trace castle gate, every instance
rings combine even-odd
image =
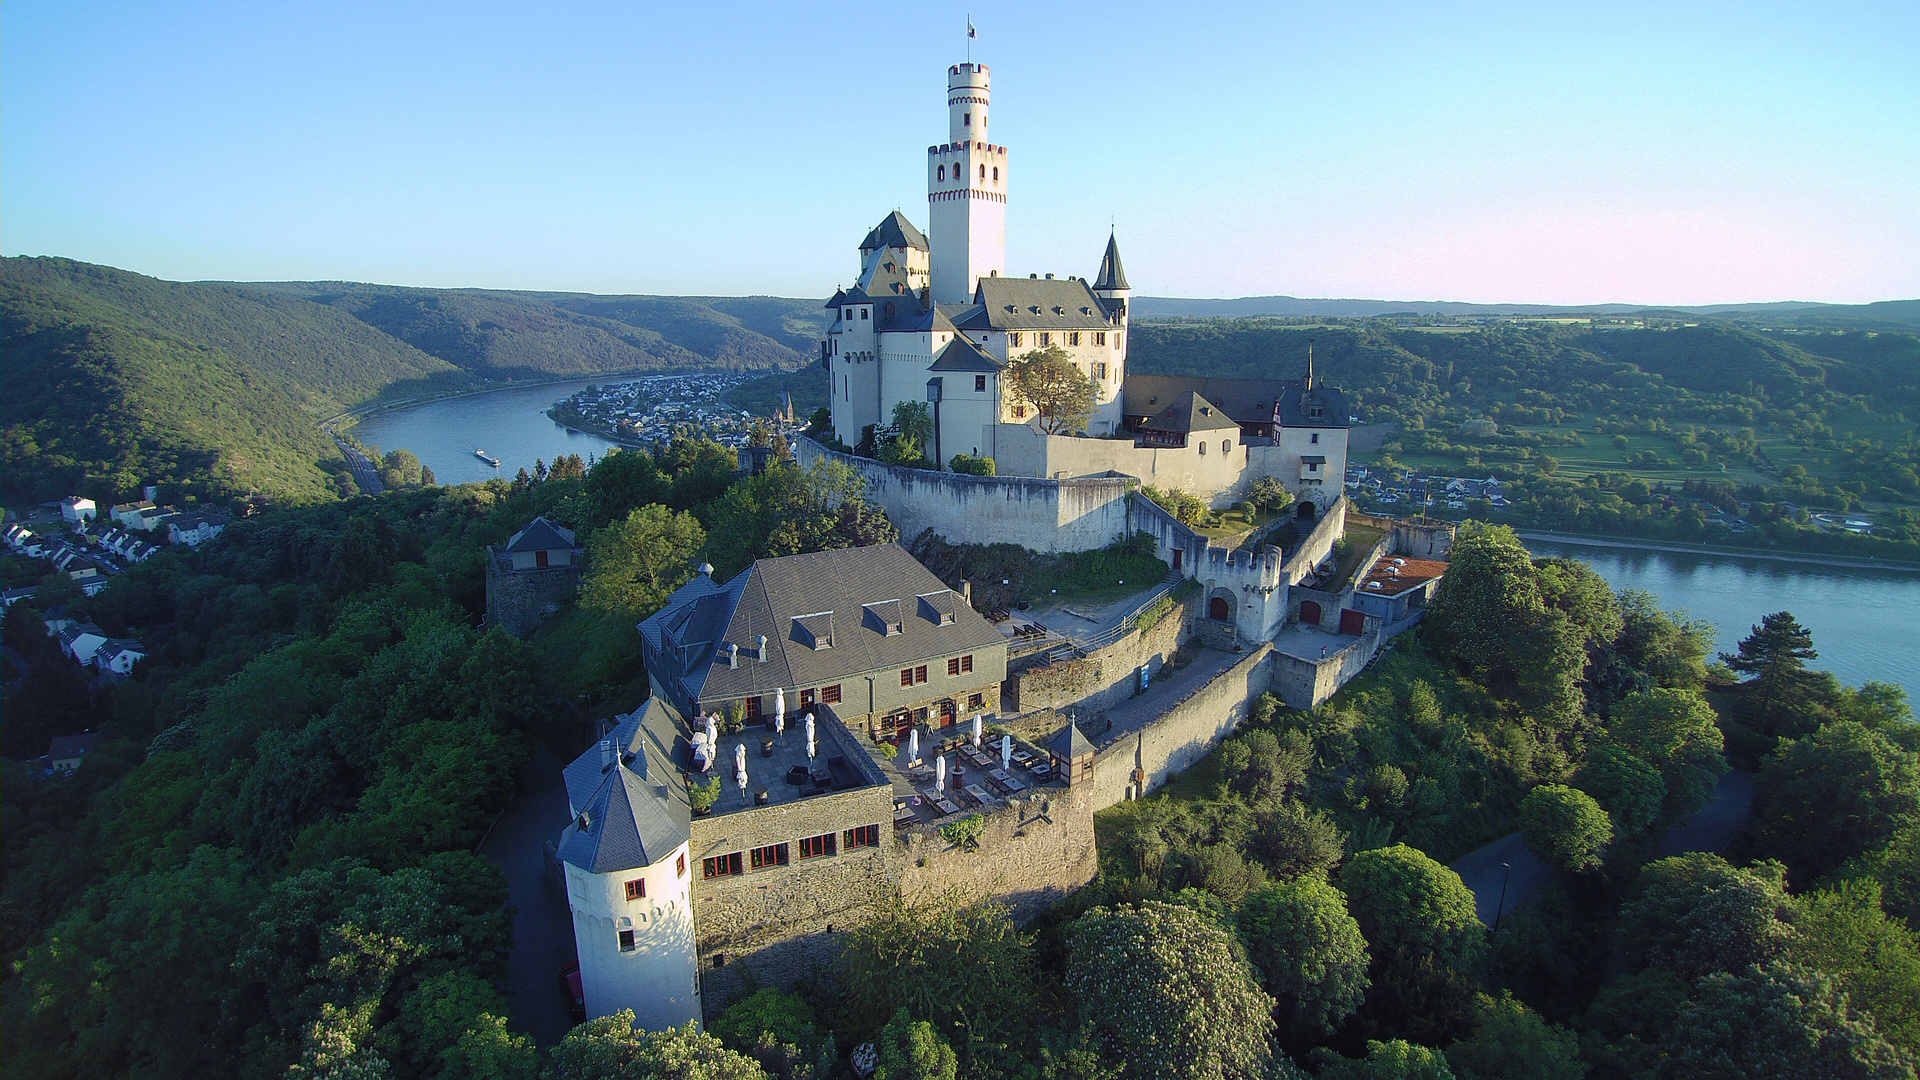
[[[1323,609],[1317,601],[1307,600],[1300,605],[1299,614],[1299,622],[1303,625],[1319,625],[1323,617]]]

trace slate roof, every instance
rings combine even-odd
[[[1053,754],[1070,760],[1095,753],[1095,747],[1074,723],[1070,723],[1050,741],[1048,748]]]
[[[602,746],[598,742],[562,770],[569,801],[576,817],[563,834],[558,855],[565,861],[593,873],[607,873],[652,865],[661,861],[689,839],[691,814],[684,782],[674,756],[685,749],[684,724],[670,706],[656,696],[626,718],[608,735],[616,751],[613,764],[604,764]]]
[[[972,330],[1110,329],[1112,325],[1103,302],[1093,293],[1084,280],[1077,278],[1044,279],[988,276],[978,279],[974,303],[965,314],[954,318],[957,327]]]
[[[1302,382],[1291,382],[1279,401],[1275,419],[1283,426],[1303,428],[1349,428],[1349,409],[1343,393],[1335,388],[1317,385],[1308,390]],[[1323,414],[1315,418],[1310,412],[1317,405]]]
[[[1280,379],[1214,378],[1129,374],[1122,385],[1123,409],[1126,414],[1136,416],[1154,416],[1183,391],[1192,390],[1215,404],[1239,424],[1263,424],[1271,422],[1275,403],[1286,391],[1288,382]]]
[[[763,559],[721,586],[704,575],[675,593],[663,610],[639,625],[649,645],[676,670],[653,674],[675,678],[690,701],[726,699],[835,684],[864,673],[894,669],[973,650],[1004,646],[1006,638],[967,604],[948,598],[952,591],[897,543]],[[817,649],[811,633],[795,617],[833,613],[831,647]],[[881,615],[868,613],[897,603],[899,632],[887,633]],[[768,637],[766,661],[755,658],[759,635]],[[727,666],[727,645],[738,645],[738,667]],[[943,624],[936,616],[942,609],[952,611],[952,622]]]
[[[507,553],[562,549],[572,549],[575,545],[575,533],[554,524],[543,516],[538,516],[524,528],[513,535],[503,549]]]
[[[1222,410],[1193,390],[1184,390],[1167,406],[1140,427],[1147,430],[1189,434],[1213,430],[1228,429],[1238,430],[1238,424]]]
[[[930,251],[928,239],[897,209],[870,231],[860,244],[860,250],[864,252],[885,247],[917,249],[921,251]]]
[[[986,352],[979,346],[963,335],[957,334],[953,340],[942,349],[928,369],[938,371],[995,373],[1006,367],[999,359]]]
[[[62,758],[83,755],[95,748],[98,736],[92,733],[56,736],[50,740],[49,757]]]
[[[1094,290],[1130,290],[1118,250],[1116,237],[1110,232],[1110,238],[1093,285]]]

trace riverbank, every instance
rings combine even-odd
[[[1920,563],[1817,553],[1763,551],[1750,548],[1702,544],[1695,545],[1648,539],[1618,539],[1575,533],[1534,530],[1515,530],[1521,539],[1560,543],[1576,546],[1700,555],[1723,555],[1761,560],[1831,567],[1837,566],[1861,569],[1884,569],[1920,574]]]
[[[323,430],[331,431],[335,425],[346,419],[356,420],[378,413],[506,391],[530,389],[545,386],[588,382],[592,383],[624,381],[651,376],[699,374],[714,370],[710,368],[667,370],[638,370],[569,375],[537,380],[520,380],[464,389],[423,394],[411,397],[387,400],[378,399],[325,417],[319,423]],[[606,433],[575,428],[585,434],[614,439]]]
[[[553,422],[570,431],[603,439],[623,447],[632,448],[646,448],[648,444],[626,438],[608,429],[597,428],[573,418],[557,415],[555,409],[550,409],[544,414]]]

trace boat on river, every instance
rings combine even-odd
[[[498,468],[501,463],[499,459],[489,455],[482,449],[474,449],[474,456],[492,467]]]

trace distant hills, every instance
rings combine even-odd
[[[740,395],[768,404],[789,387],[803,413],[817,406],[823,388],[796,369],[815,363],[825,315],[819,300],[764,297],[681,297],[412,288],[338,282],[180,283],[61,258],[13,257],[0,262],[0,492],[15,501],[82,493],[103,501],[125,497],[147,482],[214,499],[252,491],[291,501],[329,498],[338,461],[318,421],[360,405],[521,381],[711,368],[787,374],[743,386]],[[1322,342],[1327,371],[1360,389],[1379,377],[1406,384],[1400,365],[1441,349],[1462,374],[1492,364],[1477,382],[1492,387],[1535,364],[1541,379],[1565,375],[1598,358],[1627,358],[1677,384],[1821,386],[1911,403],[1920,300],[1853,306],[1792,303],[1701,308],[1569,307],[1255,297],[1219,301],[1141,297],[1133,303],[1138,319],[1206,320],[1139,326],[1132,351],[1136,370],[1248,374],[1290,374],[1301,342],[1254,317],[1663,315],[1755,329],[1906,331],[1881,337],[1852,333],[1792,341],[1720,333],[1649,339],[1528,338],[1527,363],[1501,359],[1482,334],[1455,341],[1361,335],[1345,346]]]
[[[811,362],[824,313],[818,300],[628,296],[407,288],[347,283],[179,283],[66,259],[17,257],[0,260],[0,468],[0,487],[9,499],[51,498],[77,491],[102,499],[123,497],[149,481],[212,497],[254,492],[296,501],[329,497],[334,447],[317,426],[320,418],[372,402],[519,381],[686,369],[781,370]]]
[[[1287,296],[1264,296],[1227,299],[1201,299],[1143,296],[1132,300],[1132,314],[1139,319],[1193,317],[1204,318],[1261,316],[1366,318],[1401,316],[1516,316],[1531,317],[1630,316],[1701,318],[1806,328],[1920,330],[1920,300],[1898,300],[1859,305],[1842,305],[1802,302],[1669,307],[1622,304],[1567,306],[1527,304],[1480,304],[1446,301],[1391,301],[1356,299],[1306,299]]]

